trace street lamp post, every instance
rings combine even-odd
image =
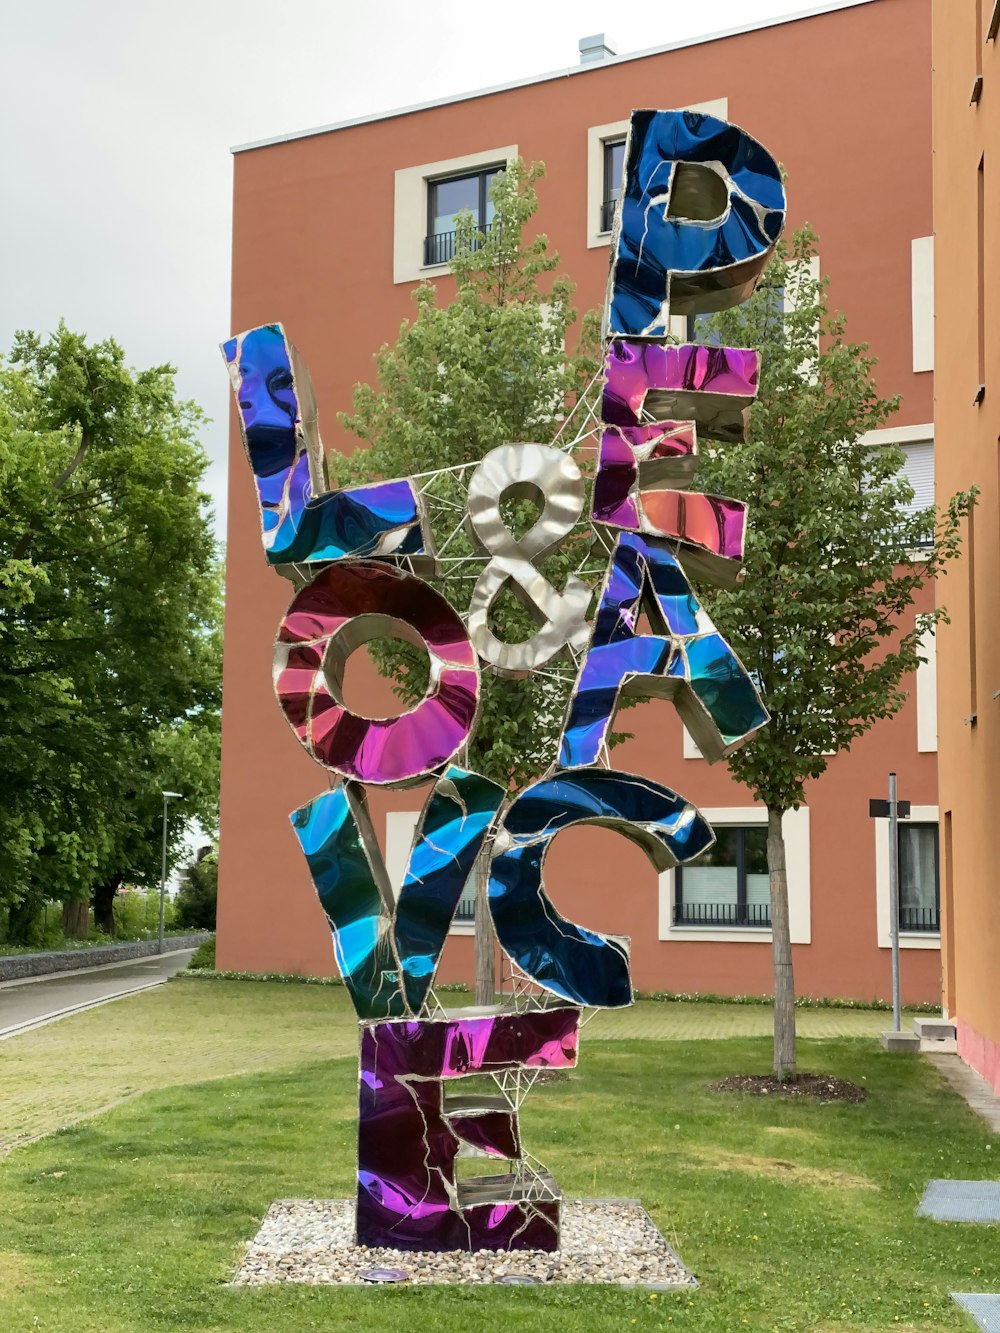
[[[164,950],[164,929],[165,897],[167,862],[168,804],[171,799],[183,799],[182,794],[169,791],[163,791],[162,851],[158,935],[158,953],[162,954]]]

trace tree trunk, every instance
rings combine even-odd
[[[39,905],[38,900],[30,897],[19,902],[11,904],[8,910],[7,942],[12,945],[27,945],[31,943],[32,930],[37,919]]]
[[[113,909],[115,897],[124,879],[124,875],[120,873],[105,882],[94,887],[92,895],[92,902],[95,924],[100,930],[109,936],[114,937],[116,930]]]
[[[89,928],[89,901],[70,901],[63,903],[63,935],[68,938],[86,938]]]
[[[774,1073],[781,1079],[796,1073],[796,1033],[795,996],[789,922],[786,858],[782,824],[783,813],[768,808],[767,854],[769,874],[774,983]]]
[[[475,940],[475,959],[476,967],[475,1000],[477,1005],[493,1005],[495,1001],[496,981],[495,968],[496,940],[488,900],[490,856],[485,848],[476,861]]]

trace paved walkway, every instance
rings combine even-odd
[[[703,1040],[742,1037],[770,1037],[773,1032],[773,1012],[771,1006],[757,1005],[640,1001],[629,1009],[595,1012],[584,1028],[585,1039]],[[891,1022],[891,1015],[879,1011],[821,1008],[796,1010],[797,1035],[802,1038],[876,1038]],[[904,1016],[903,1027],[909,1027],[909,1019]]]
[[[0,1041],[79,1011],[161,984],[188,964],[193,952],[191,948],[126,962],[0,983]]]
[[[980,1075],[961,1061],[957,1054],[945,1053],[927,1053],[926,1057],[947,1080],[958,1094],[964,1098],[973,1110],[984,1119],[994,1132],[1000,1134],[1000,1098]]]

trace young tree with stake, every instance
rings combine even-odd
[[[719,629],[758,682],[772,722],[728,760],[732,772],[768,810],[767,844],[774,962],[774,1073],[785,1078],[796,1069],[795,1020],[783,815],[804,803],[806,782],[821,777],[829,760],[878,722],[896,715],[907,697],[906,677],[919,665],[921,637],[945,616],[941,608],[908,618],[915,597],[959,551],[961,521],[974,501],[974,493],[959,493],[942,508],[915,509],[900,449],[865,445],[864,433],[882,427],[899,403],[878,394],[866,345],[846,341],[844,316],[826,310],[826,281],[812,275],[810,261],[816,253],[816,235],[805,227],[779,248],[754,296],[742,306],[698,321],[700,340],[758,348],[762,355],[761,383],[745,443],[704,448],[699,476],[702,488],[746,501],[750,507],[743,582],[732,590],[704,589],[704,599]]]

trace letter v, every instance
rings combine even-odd
[[[398,901],[395,901],[369,814],[364,786],[350,781],[323,794],[291,814],[291,822],[307,860],[316,890],[331,927],[337,964],[361,1020],[418,1015],[425,1002],[456,907],[490,827],[506,795],[503,788],[478,774],[450,766],[434,785],[419,818]]]

